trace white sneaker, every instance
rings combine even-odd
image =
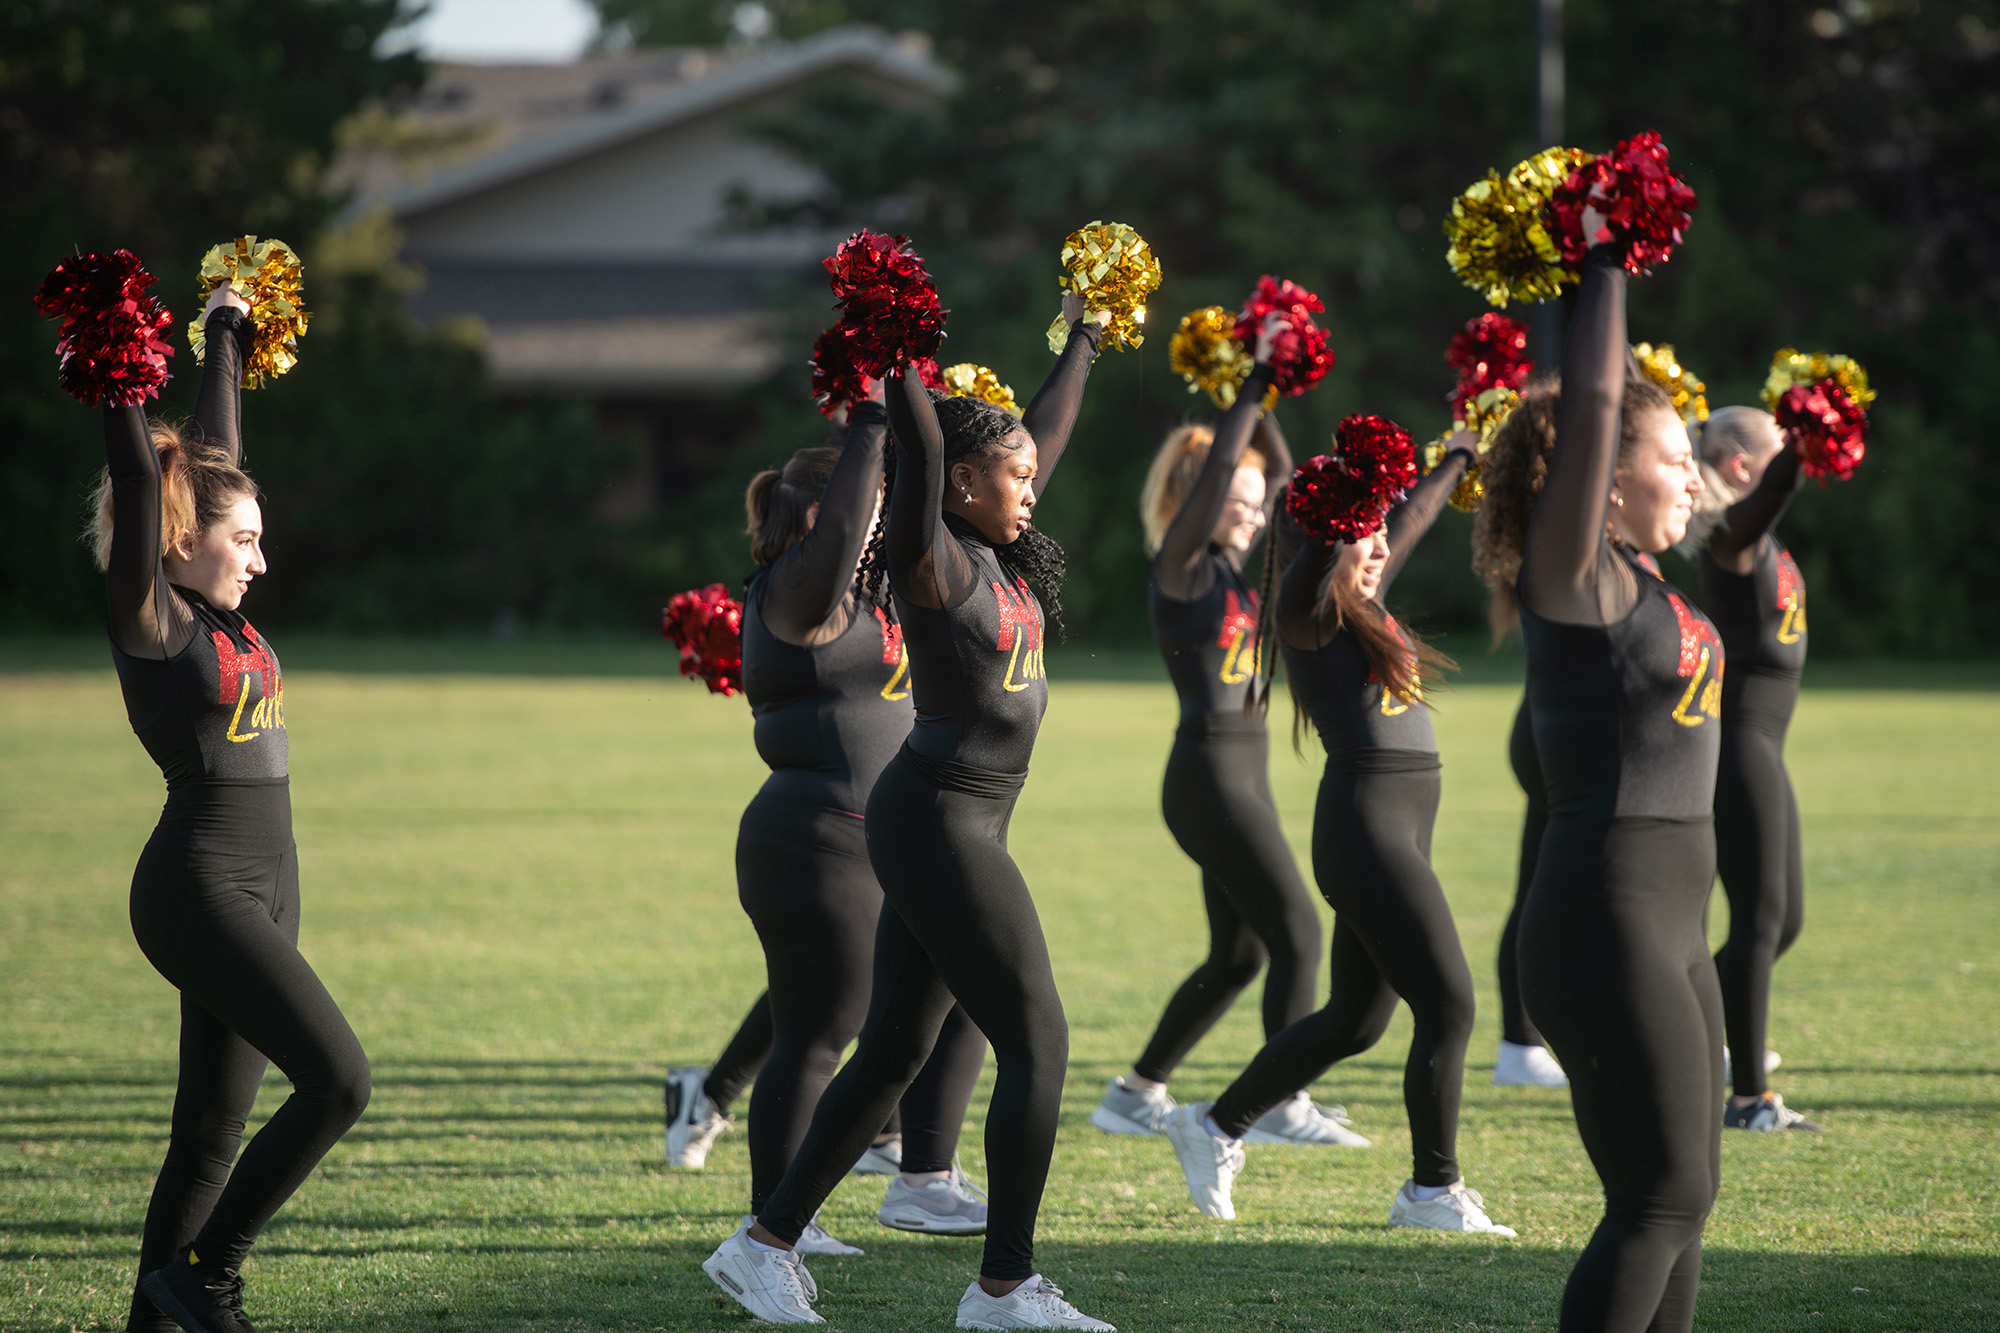
[[[1475,1233],[1514,1238],[1517,1234],[1513,1229],[1492,1222],[1483,1209],[1483,1198],[1462,1181],[1456,1182],[1444,1193],[1428,1199],[1417,1199],[1413,1193],[1414,1180],[1401,1187],[1392,1202],[1389,1217],[1390,1225],[1464,1233]]]
[[[857,1256],[865,1253],[861,1248],[839,1241],[824,1230],[818,1223],[816,1214],[803,1230],[794,1247],[794,1252],[801,1255],[848,1256]]]
[[[1782,1063],[1782,1056],[1774,1050],[1767,1049],[1765,1053],[1765,1070],[1767,1074],[1775,1071]],[[1726,1045],[1723,1049],[1724,1065],[1724,1083],[1733,1082],[1733,1065],[1729,1049]]]
[[[1569,1079],[1545,1046],[1516,1043],[1502,1039],[1499,1045],[1492,1082],[1497,1086],[1515,1086],[1553,1088],[1567,1087]]]
[[[1166,1121],[1177,1105],[1163,1086],[1144,1092],[1127,1088],[1121,1075],[1111,1081],[1101,1104],[1091,1114],[1090,1123],[1104,1132],[1121,1135],[1158,1136],[1164,1134]]]
[[[1723,1127],[1771,1132],[1795,1129],[1813,1133],[1823,1132],[1824,1127],[1786,1106],[1781,1095],[1767,1090],[1760,1099],[1746,1107],[1738,1107],[1732,1099],[1725,1102]]]
[[[1245,1156],[1242,1140],[1225,1140],[1212,1135],[1204,1124],[1213,1104],[1204,1102],[1179,1106],[1170,1116],[1165,1129],[1182,1167],[1193,1203],[1202,1214],[1232,1221],[1236,1215],[1231,1197],[1233,1181],[1244,1168]]]
[[[874,1175],[896,1175],[902,1172],[902,1136],[898,1134],[883,1142],[872,1144],[862,1155],[850,1170],[850,1174],[859,1176]]]
[[[1036,1273],[1003,1297],[988,1296],[976,1281],[969,1285],[958,1306],[957,1327],[961,1329],[998,1330],[1033,1329],[1060,1329],[1091,1330],[1097,1333],[1116,1333],[1114,1325],[1084,1315],[1063,1299],[1061,1289]]]
[[[890,1181],[877,1219],[884,1225],[895,1229],[937,1235],[961,1236],[982,1235],[986,1231],[988,1212],[985,1193],[968,1180],[955,1158],[949,1177],[914,1187],[899,1175]]]
[[[816,1324],[825,1322],[809,1304],[818,1292],[797,1253],[757,1246],[748,1236],[749,1218],[702,1264],[703,1271],[722,1289],[758,1319],[771,1323]]]
[[[1321,1107],[1313,1103],[1308,1093],[1304,1089],[1260,1117],[1245,1133],[1242,1141],[1246,1144],[1336,1145],[1357,1148],[1370,1147],[1372,1141],[1347,1127],[1351,1123],[1343,1106]]]
[[[703,1169],[712,1144],[734,1124],[718,1111],[702,1089],[709,1070],[690,1067],[672,1070],[665,1083],[666,1149],[669,1166],[686,1169]]]

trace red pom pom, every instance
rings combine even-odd
[[[131,252],[120,248],[110,254],[88,253],[63,259],[41,284],[33,301],[38,312],[64,320],[57,341],[62,389],[86,405],[135,406],[155,397],[170,377],[165,360],[175,351],[159,334],[173,322],[171,312],[146,290],[157,281]]]
[[[724,584],[714,583],[702,589],[683,592],[672,597],[663,612],[662,633],[679,647],[681,675],[703,679],[711,692],[729,696],[742,690],[742,655],[740,635],[743,605],[730,596]]]
[[[1458,383],[1449,400],[1455,420],[1464,405],[1489,388],[1502,387],[1517,391],[1523,389],[1534,364],[1526,355],[1529,331],[1525,324],[1494,312],[1488,312],[1468,321],[1452,341],[1445,356],[1446,364],[1458,373]]]
[[[1313,293],[1289,280],[1280,280],[1265,274],[1245,302],[1234,329],[1234,337],[1246,347],[1254,347],[1266,315],[1276,312],[1290,319],[1290,327],[1275,338],[1272,352],[1273,386],[1281,396],[1297,396],[1313,386],[1332,368],[1336,355],[1328,348],[1326,334],[1311,318],[1312,312],[1324,312],[1323,302]]]
[[[847,345],[837,325],[823,332],[815,342],[810,360],[812,394],[821,414],[831,417],[841,404],[858,402],[866,397],[872,385],[871,378],[861,373],[851,362]]]
[[[1336,454],[1316,456],[1300,467],[1291,482],[1287,502],[1288,513],[1308,534],[1324,541],[1358,542],[1372,534],[1420,476],[1410,432],[1393,422],[1375,415],[1357,415],[1346,418],[1335,431]]]
[[[1586,203],[1604,217],[1609,244],[1624,247],[1626,270],[1635,275],[1646,275],[1655,265],[1665,263],[1691,223],[1690,211],[1698,205],[1694,190],[1668,166],[1669,155],[1657,132],[1649,130],[1619,144],[1610,154],[1596,157],[1574,169],[1549,199],[1551,230],[1567,266],[1582,266],[1588,246],[1581,222]],[[1592,202],[1591,190],[1601,185],[1603,197]]]
[[[847,345],[848,360],[863,374],[879,378],[896,364],[934,356],[944,337],[945,309],[941,307],[933,279],[902,235],[891,237],[863,229],[841,243],[824,262],[842,318],[836,329]]]
[[[1789,447],[1799,456],[1801,470],[1810,478],[1847,480],[1865,456],[1866,414],[1835,379],[1829,377],[1811,385],[1795,385],[1780,396],[1773,413]]]
[[[949,387],[944,380],[942,369],[934,357],[927,356],[918,359],[913,365],[924,388],[948,391]]]

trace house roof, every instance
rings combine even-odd
[[[491,146],[416,180],[378,191],[365,188],[349,211],[386,206],[393,216],[404,219],[773,93],[838,69],[861,70],[923,99],[947,96],[958,86],[958,75],[933,62],[921,38],[899,38],[866,26],[847,26],[779,47],[740,55],[706,51],[662,51],[588,60],[569,66],[442,67],[416,114],[421,121],[482,128]]]

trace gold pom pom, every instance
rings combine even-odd
[[[1476,512],[1483,497],[1479,458],[1490,450],[1494,436],[1518,404],[1521,396],[1517,391],[1503,386],[1492,386],[1464,403],[1454,426],[1421,448],[1420,455],[1423,473],[1428,474],[1442,461],[1450,440],[1460,431],[1470,432],[1476,437],[1475,448],[1477,455],[1447,501],[1451,506],[1464,512]]]
[[[1865,412],[1875,399],[1865,371],[1858,362],[1844,355],[1819,352],[1804,354],[1792,348],[1783,348],[1775,356],[1761,396],[1768,407],[1775,410],[1778,401],[1787,390],[1797,385],[1813,385],[1826,378],[1834,378],[1856,406]]]
[[[966,396],[978,398],[1002,408],[1018,419],[1023,416],[1023,410],[1017,403],[1012,390],[989,368],[968,362],[953,365],[942,370],[941,375],[947,389],[952,396]]]
[[[1147,297],[1162,281],[1161,267],[1145,241],[1127,224],[1095,221],[1068,236],[1060,256],[1065,271],[1058,285],[1082,297],[1090,314],[1108,311],[1111,317],[1104,330],[1101,346],[1124,348],[1142,346]],[[1067,344],[1068,326],[1059,315],[1047,332],[1051,350],[1060,353]]]
[[[1228,409],[1235,401],[1240,387],[1254,366],[1254,353],[1234,336],[1237,314],[1221,306],[1210,306],[1186,314],[1169,343],[1169,368],[1188,381],[1188,393],[1205,392],[1218,407]],[[1262,409],[1267,411],[1276,403],[1278,392],[1274,384],[1267,392]]]
[[[310,316],[302,301],[302,265],[291,247],[276,239],[261,241],[248,234],[210,249],[201,261],[198,276],[199,297],[203,302],[226,281],[251,307],[249,317],[257,333],[244,365],[244,388],[256,388],[290,370],[298,361],[297,338],[305,332]],[[205,362],[205,318],[199,315],[189,325],[189,344],[198,364]]]
[[[1590,159],[1590,154],[1571,148],[1550,148],[1520,162],[1505,177],[1491,170],[1454,200],[1443,227],[1449,242],[1447,260],[1466,285],[1480,291],[1497,308],[1511,301],[1538,302],[1556,298],[1564,285],[1577,282],[1580,275],[1562,264],[1559,251],[1545,224],[1544,210],[1551,195],[1575,166]]]
[[[1678,362],[1673,345],[1667,344],[1655,345],[1643,342],[1633,346],[1632,352],[1646,378],[1656,383],[1668,392],[1675,410],[1689,423],[1706,421],[1709,415],[1704,383]]]

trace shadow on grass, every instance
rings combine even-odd
[[[1200,1239],[1041,1244],[1037,1264],[1083,1310],[1132,1331],[1277,1330],[1552,1329],[1575,1250],[1425,1234],[1333,1233],[1323,1241],[1271,1240],[1216,1226]],[[561,1244],[535,1240],[435,1249],[417,1280],[390,1285],[370,1276],[395,1271],[370,1244],[320,1249],[330,1283],[343,1255],[358,1261],[334,1304],[367,1303],[373,1328],[477,1329],[545,1326],[747,1330],[754,1325],[699,1272],[712,1238],[656,1244],[608,1241],[603,1227]],[[1991,1328],[2000,1315],[2000,1259],[1923,1256],[1771,1254],[1718,1249],[1707,1254],[1699,1320],[1704,1329],[1906,1330]],[[949,1329],[958,1297],[977,1269],[976,1243],[892,1238],[875,1232],[848,1236],[869,1250],[862,1258],[810,1260],[822,1294],[819,1307],[833,1329]],[[710,1228],[717,1240],[735,1224],[732,1216],[716,1215]]]

